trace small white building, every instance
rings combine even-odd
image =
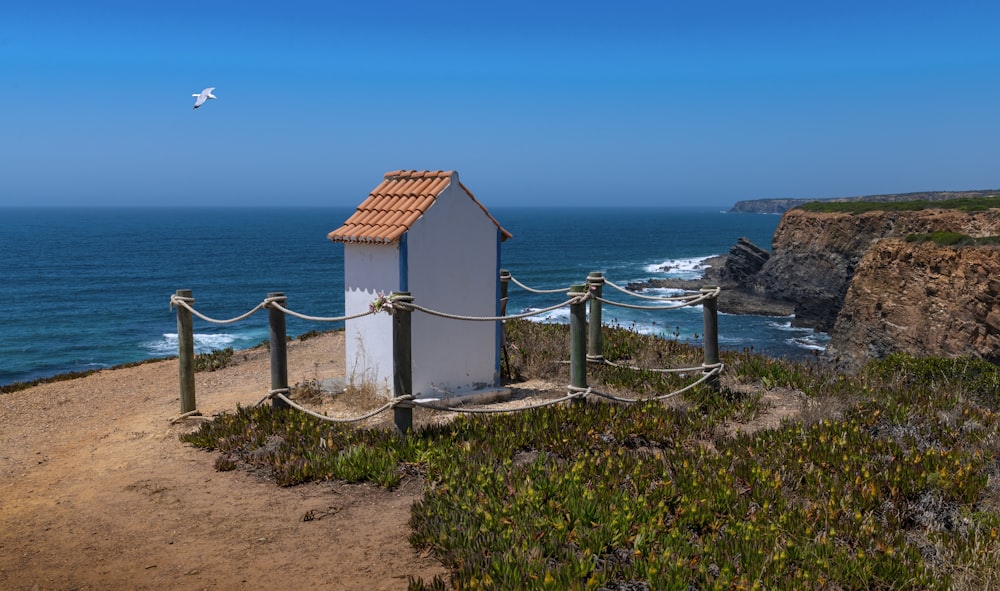
[[[345,316],[366,312],[381,293],[409,291],[415,304],[428,309],[463,316],[487,317],[500,315],[500,288],[499,279],[501,242],[511,237],[459,180],[457,171],[397,171],[385,173],[384,179],[341,227],[327,234],[330,240],[344,243]],[[500,389],[501,323],[495,322],[452,320],[416,311],[411,313],[412,391],[421,398],[463,398]],[[346,321],[346,379],[355,384],[372,383],[384,396],[393,396],[392,318],[386,313],[380,313]]]

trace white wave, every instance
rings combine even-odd
[[[197,333],[193,335],[195,353],[206,353],[231,346],[238,340],[239,336],[225,333],[213,334]],[[178,355],[178,333],[164,333],[161,340],[146,343],[146,347],[153,355],[161,356]]]
[[[527,317],[527,320],[538,323],[568,323],[570,314],[568,306],[547,312]],[[521,314],[537,312],[540,308],[529,308],[522,309]]]
[[[784,341],[787,343],[803,349],[819,351],[824,351],[829,341],[829,336],[825,333],[818,333],[814,332],[810,334],[800,337],[791,338]]]
[[[704,256],[702,257],[697,257],[673,259],[669,259],[659,263],[655,263],[645,266],[644,270],[649,273],[663,273],[670,277],[685,279],[696,279],[701,278],[708,266],[705,262],[713,256]]]
[[[811,350],[824,351],[826,347],[825,346],[809,342],[807,339],[791,338],[793,339],[787,339],[784,341],[788,344],[804,349]]]
[[[768,322],[768,326],[782,331],[793,332],[804,332],[809,333],[813,332],[813,329],[808,327],[797,327],[792,325],[792,321],[790,320],[786,322],[776,322],[774,321]]]
[[[641,294],[649,296],[670,297],[682,295],[685,293],[685,290],[676,288],[649,288],[641,290]]]

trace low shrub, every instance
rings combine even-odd
[[[196,354],[194,361],[194,372],[213,371],[221,369],[229,365],[233,359],[234,350],[231,346],[226,348],[205,353]]]

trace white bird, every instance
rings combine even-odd
[[[193,97],[196,97],[196,101],[193,108],[197,109],[205,103],[207,99],[216,99],[217,97],[211,93],[215,90],[215,87],[210,87],[205,89],[199,93],[192,94]]]

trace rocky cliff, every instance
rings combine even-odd
[[[898,239],[885,239],[877,242],[858,262],[842,308],[833,328],[827,355],[857,364],[898,351],[919,355],[952,356],[972,356],[1000,363],[1000,248],[993,246],[946,247],[927,242],[917,244]]]
[[[926,234],[936,231],[952,231],[975,237],[1000,235],[1000,213],[995,210],[973,213],[949,209],[927,209],[916,211],[876,211],[853,215],[848,213],[811,213],[800,210],[791,210],[784,215],[773,237],[770,257],[756,275],[746,280],[744,287],[762,296],[791,303],[795,310],[795,324],[830,332],[840,312],[857,266],[865,254],[880,240],[912,234]]]

